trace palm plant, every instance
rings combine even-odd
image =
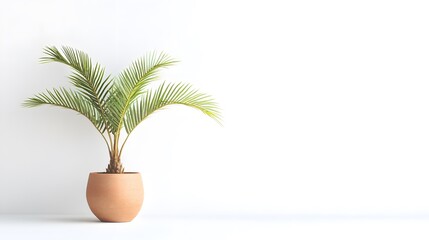
[[[170,66],[178,62],[166,54],[153,52],[135,61],[117,76],[105,75],[105,68],[99,64],[92,61],[86,53],[69,47],[63,47],[59,50],[55,47],[45,47],[44,52],[45,56],[40,59],[42,63],[58,62],[69,66],[72,70],[69,80],[76,89],[55,88],[39,94],[26,100],[23,105],[27,107],[34,107],[42,105],[51,105],[73,110],[87,118],[103,137],[109,151],[110,161],[106,169],[106,173],[124,173],[124,168],[121,162],[121,156],[124,146],[130,135],[140,123],[157,110],[173,104],[181,104],[198,109],[216,121],[220,123],[220,114],[218,106],[211,96],[194,89],[190,84],[180,83],[162,83],[154,89],[148,89],[149,85],[159,78],[159,70]]]

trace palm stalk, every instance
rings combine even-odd
[[[115,77],[105,76],[105,68],[91,60],[87,53],[68,47],[63,47],[59,49],[55,47],[45,47],[41,63],[57,62],[66,65],[72,69],[69,79],[74,87],[73,89],[57,88],[38,94],[22,103],[26,107],[34,107],[44,105],[51,105],[72,110],[86,117],[98,131],[106,144],[109,154],[110,160],[105,173],[124,173],[124,168],[121,162],[121,155],[124,147],[130,135],[140,123],[153,113],[170,105],[179,104],[195,108],[220,123],[220,111],[217,104],[212,97],[193,88],[190,84],[182,83],[162,83],[154,89],[149,88],[150,84],[159,79],[159,70],[173,65],[178,62],[164,53],[152,52],[137,60]]]

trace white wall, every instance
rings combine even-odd
[[[103,142],[85,119],[71,112],[52,108],[23,109],[20,105],[24,99],[47,88],[67,85],[68,68],[55,64],[39,65],[38,60],[45,45],[69,45],[86,51],[96,60],[104,64],[110,72],[117,73],[135,59],[151,49],[163,50],[181,60],[180,64],[164,72],[164,78],[173,81],[186,81],[215,96],[223,108],[224,122],[223,128],[196,111],[181,106],[162,112],[145,122],[130,140],[123,157],[126,170],[143,172],[146,197],[142,214],[417,214],[429,213],[429,147],[429,4],[425,1],[269,1],[130,1],[47,0],[43,1],[0,1],[0,80],[1,138],[0,213],[49,213],[90,214],[84,198],[88,172],[104,170],[108,160]]]

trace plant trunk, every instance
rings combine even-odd
[[[124,172],[124,169],[121,163],[120,157],[118,155],[114,154],[113,153],[110,157],[110,163],[109,163],[107,168],[106,169],[106,173],[115,173],[120,174]]]

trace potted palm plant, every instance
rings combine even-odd
[[[45,47],[41,63],[59,62],[68,66],[73,70],[69,79],[74,89],[56,88],[38,94],[24,102],[25,107],[34,107],[44,105],[56,106],[75,111],[87,118],[98,131],[106,144],[110,156],[110,160],[104,172],[96,172],[90,173],[87,187],[87,199],[90,209],[99,220],[110,222],[125,222],[130,221],[139,213],[143,200],[143,186],[140,173],[136,172],[125,172],[121,160],[121,154],[130,135],[142,121],[158,110],[173,104],[180,104],[197,109],[218,122],[220,122],[220,114],[218,106],[211,96],[194,89],[190,84],[180,83],[162,83],[153,88],[149,88],[150,84],[158,79],[159,71],[178,62],[166,54],[153,52],[137,60],[115,77],[105,74],[105,68],[98,63],[94,63],[86,53],[70,47],[63,47],[59,49],[55,47]]]

